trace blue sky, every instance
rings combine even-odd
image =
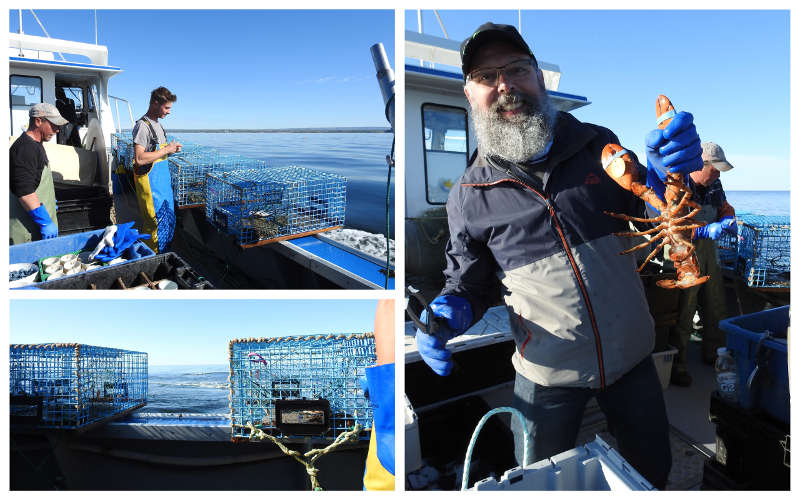
[[[86,300],[18,300],[10,300],[10,343],[25,343],[74,342],[148,352],[150,365],[188,364],[227,364],[228,341],[239,338],[366,332],[373,331],[376,300]]]
[[[98,42],[109,48],[110,64],[124,70],[110,80],[111,94],[132,100],[135,118],[146,112],[150,91],[163,84],[178,96],[173,112],[165,121],[166,128],[262,128],[388,126],[369,46],[379,42],[383,43],[390,61],[394,61],[394,11],[241,11],[150,11],[98,10]],[[94,44],[94,16],[91,10],[42,10],[35,10],[51,37]],[[22,11],[25,34],[44,35],[28,11]],[[18,30],[18,10],[10,10],[10,31]]]
[[[572,113],[579,119],[608,127],[616,133],[624,145],[643,157],[645,134],[655,126],[655,104],[658,93],[666,94],[679,109],[693,113],[701,140],[719,143],[735,168],[721,177],[726,190],[789,190],[790,89],[789,11],[559,11],[522,11],[522,34],[539,60],[559,65],[562,73],[559,91],[586,96],[593,103]],[[439,14],[451,39],[461,41],[486,21],[518,25],[518,11],[464,11],[440,10]],[[432,10],[422,10],[424,33],[444,37]],[[417,10],[406,10],[405,29],[417,31]]]

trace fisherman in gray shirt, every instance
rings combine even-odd
[[[159,87],[151,92],[150,102],[148,112],[137,121],[133,130],[133,136],[136,170],[137,175],[142,175],[148,171],[154,161],[161,159],[165,154],[171,154],[181,151],[182,145],[174,141],[167,144],[166,132],[159,120],[170,114],[173,103],[177,101],[177,96],[173,94],[165,87]],[[156,154],[159,145],[167,145],[159,149]]]
[[[148,112],[137,121],[133,130],[134,154],[134,167],[133,178],[139,214],[141,232],[152,236],[146,242],[156,253],[166,252],[173,237],[176,223],[173,194],[167,156],[181,151],[182,145],[175,141],[167,143],[166,133],[159,120],[170,114],[173,103],[177,101],[177,96],[164,87],[160,87],[152,91]]]

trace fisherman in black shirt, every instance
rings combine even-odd
[[[29,114],[29,128],[11,145],[9,162],[10,178],[10,225],[9,229],[10,245],[32,241],[37,233],[44,239],[55,238],[58,234],[54,187],[52,175],[45,150],[42,143],[51,139],[67,121],[61,116],[56,107],[48,103],[40,103],[31,107]]]

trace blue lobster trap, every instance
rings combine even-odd
[[[132,138],[115,132],[111,137],[111,152],[117,166],[125,169],[126,170],[132,170],[134,161],[134,152]]]
[[[10,349],[10,410],[11,424],[42,428],[77,429],[121,416],[145,405],[148,387],[147,353],[70,343],[54,343],[50,344],[11,344]]]
[[[249,439],[250,431],[246,426],[251,424],[267,433],[279,438],[314,436],[333,440],[341,434],[353,429],[357,422],[364,428],[359,438],[367,440],[372,423],[372,411],[362,386],[366,367],[375,364],[375,351],[374,338],[371,333],[365,333],[232,340],[229,345],[231,423],[233,440]]]
[[[262,162],[235,155],[226,155],[209,148],[198,147],[180,152],[171,156],[168,160],[176,208],[187,208],[204,206],[206,202],[206,186],[207,174],[220,174],[264,166]]]
[[[790,287],[790,218],[786,216],[771,216],[746,214],[739,217],[740,221],[735,271],[751,287],[776,288]]]
[[[221,231],[234,235],[240,245],[247,247],[310,234],[339,227],[344,224],[346,201],[346,177],[294,166],[275,168],[255,168],[207,175],[206,190],[206,219]]]

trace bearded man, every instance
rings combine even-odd
[[[442,320],[436,336],[417,330],[417,347],[425,362],[438,374],[446,377],[452,368],[451,354],[445,347],[445,341],[462,333],[483,316],[498,285],[507,308],[516,349],[511,361],[517,374],[512,405],[525,415],[525,428],[512,418],[517,460],[522,462],[524,433],[530,436],[528,452],[532,463],[574,447],[586,403],[595,396],[623,455],[655,488],[664,489],[672,462],[664,399],[651,355],[655,339],[654,326],[633,255],[619,256],[625,245],[614,233],[628,230],[627,223],[605,215],[604,211],[645,216],[645,203],[620,187],[602,171],[601,152],[606,144],[620,142],[609,129],[579,121],[567,113],[555,110],[546,92],[542,73],[530,48],[513,26],[485,23],[461,44],[462,71],[479,148],[456,186],[451,190],[447,205],[450,238],[446,252],[445,288],[430,305],[434,315]],[[667,128],[647,135],[648,170],[639,164],[642,177],[663,194],[664,171],[687,173],[702,168],[700,143],[689,113],[678,113]]]

